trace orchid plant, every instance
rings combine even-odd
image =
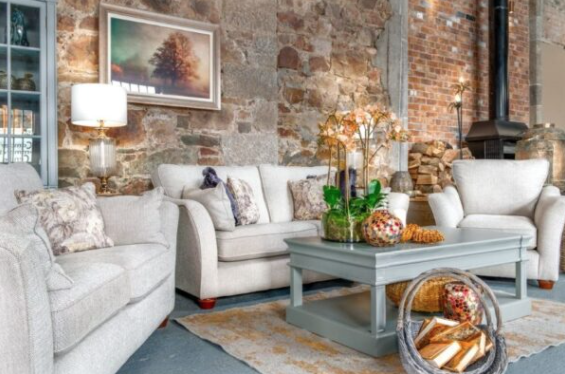
[[[329,153],[329,164],[327,184],[324,188],[324,198],[329,208],[328,214],[335,216],[340,216],[347,220],[353,218],[364,219],[376,208],[384,204],[386,195],[382,190],[381,182],[377,180],[369,181],[369,170],[373,160],[381,149],[390,147],[390,139],[388,135],[394,127],[396,120],[394,114],[387,109],[376,105],[372,105],[362,108],[358,108],[352,111],[332,113],[324,123],[319,124],[319,132],[320,143],[327,146]],[[349,177],[348,152],[361,151],[363,162],[362,168],[363,174],[362,180],[364,193],[362,197],[352,197]],[[330,184],[331,167],[336,163],[338,171],[336,185],[340,186],[341,171],[346,171],[343,173],[345,180],[345,192]],[[379,131],[385,134],[384,140],[374,148],[370,146]]]

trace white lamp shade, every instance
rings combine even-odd
[[[72,86],[71,119],[72,123],[79,126],[98,127],[103,123],[103,127],[119,127],[127,125],[127,92],[121,87],[104,84],[77,84]]]

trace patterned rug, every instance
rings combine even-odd
[[[196,335],[220,346],[228,353],[264,374],[378,374],[405,373],[396,354],[378,358],[373,358],[291,325],[285,322],[285,310],[289,300],[282,300],[216,312],[197,314],[177,319],[179,323]],[[536,354],[550,347],[565,343],[565,304],[536,299],[533,302],[533,312],[531,316],[507,323],[504,327],[504,334],[507,340],[509,357],[511,362]],[[366,287],[360,287],[338,289],[305,297],[305,300],[317,300],[366,291]]]

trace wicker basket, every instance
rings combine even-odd
[[[421,357],[414,344],[414,339],[418,332],[422,322],[411,320],[412,306],[415,296],[422,285],[428,280],[439,277],[448,277],[461,281],[478,295],[484,308],[487,325],[482,327],[495,345],[486,357],[469,367],[465,374],[502,374],[507,370],[508,362],[505,339],[501,334],[502,322],[499,305],[491,289],[480,279],[473,274],[456,269],[448,268],[443,268],[425,272],[410,283],[400,303],[397,329],[399,353],[403,367],[408,374],[444,374],[448,372],[432,366]],[[496,315],[496,329],[494,324],[492,315],[483,293],[490,299]],[[484,293],[479,292],[479,286]]]
[[[417,312],[438,313],[443,311],[443,304],[444,286],[448,283],[453,281],[453,278],[445,277],[440,278],[436,278],[426,281],[416,295],[413,303],[412,310]],[[410,283],[409,281],[392,284],[386,286],[386,294],[390,301],[398,307],[399,306],[403,295]]]

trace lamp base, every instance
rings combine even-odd
[[[109,189],[108,184],[109,177],[99,177],[100,181],[100,185],[99,194],[102,195],[108,195],[113,194],[111,190]]]

